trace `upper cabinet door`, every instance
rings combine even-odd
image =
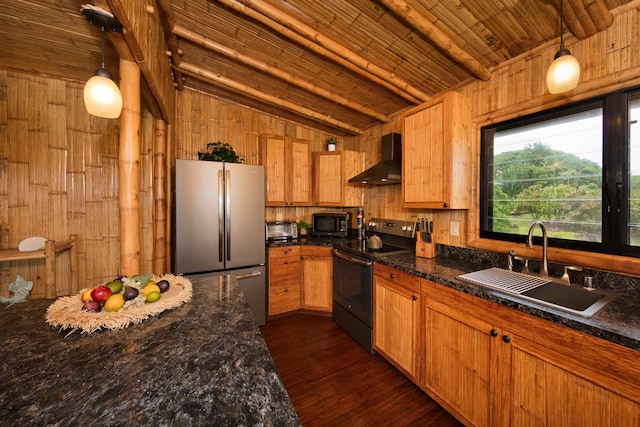
[[[328,151],[314,152],[314,192],[315,206],[346,207],[361,206],[362,202],[363,188],[362,184],[353,184],[348,182],[348,180],[364,170],[364,153],[344,150],[346,151]]]
[[[265,169],[265,206],[312,206],[312,176],[311,147],[308,141],[283,136],[263,135],[261,139],[261,163]]]
[[[310,206],[312,203],[312,163],[311,146],[308,141],[297,139],[290,139],[290,149],[288,149],[291,159],[291,169],[288,169],[289,177],[287,181],[289,185],[288,191],[289,195],[290,205],[297,206]]]
[[[453,209],[467,209],[471,207],[471,180],[472,176],[471,133],[471,111],[470,102],[463,96],[455,92],[448,92],[440,97],[407,111],[404,120],[402,166],[402,182],[403,204],[404,208]]]

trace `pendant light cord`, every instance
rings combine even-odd
[[[104,70],[105,66],[105,54],[104,41],[105,35],[104,37],[105,32],[105,28],[103,24],[101,27],[101,66]]]
[[[564,49],[563,36],[563,0],[560,0],[560,49]]]

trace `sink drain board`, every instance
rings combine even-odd
[[[497,268],[490,268],[488,269],[465,274],[458,276],[458,279],[481,286],[519,295],[523,293],[536,288],[552,281],[551,280]]]

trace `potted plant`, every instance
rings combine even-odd
[[[217,141],[219,142],[212,142],[208,143],[206,147],[209,152],[198,152],[198,159],[206,161],[214,161],[232,163],[242,163],[242,158],[238,156],[230,145],[230,144]]]
[[[327,145],[327,150],[330,151],[335,151],[337,142],[338,142],[337,138],[334,136],[328,136],[325,141]]]
[[[311,227],[311,224],[307,223],[306,221],[302,219],[297,222],[299,236],[306,236],[308,231]]]

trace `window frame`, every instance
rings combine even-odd
[[[628,229],[629,219],[629,146],[629,105],[630,95],[640,93],[640,86],[610,93],[504,121],[482,126],[480,130],[480,180],[479,191],[480,201],[479,206],[480,210],[479,237],[485,239],[521,243],[526,240],[526,236],[494,231],[490,231],[489,198],[493,192],[493,138],[496,132],[507,130],[573,114],[595,108],[602,108],[603,131],[602,164],[602,185],[601,189],[602,199],[602,242],[596,242],[562,239],[549,237],[548,242],[549,247],[635,257],[640,259],[640,246],[630,246]],[[541,244],[541,238],[537,238],[537,244]],[[617,185],[621,181],[622,187]]]

